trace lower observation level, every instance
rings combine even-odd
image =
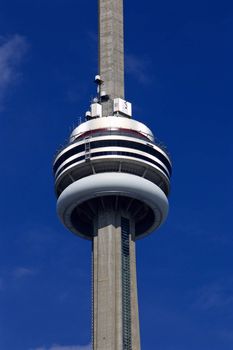
[[[128,213],[135,222],[135,238],[140,238],[156,229],[166,219],[168,208],[167,197],[169,190],[171,171],[171,163],[169,157],[163,149],[154,143],[154,138],[152,133],[145,125],[134,120],[122,117],[104,117],[91,120],[82,124],[73,131],[70,138],[70,143],[57,155],[53,166],[55,178],[55,186],[58,199],[57,206],[58,213],[65,226],[75,233],[85,238],[92,239],[94,235],[94,221],[99,209],[105,210],[110,208],[116,211],[122,210]]]

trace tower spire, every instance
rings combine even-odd
[[[104,91],[108,96],[110,98],[102,103],[103,109],[103,116],[113,115],[113,100],[116,98],[120,98],[124,99],[124,39],[123,16],[123,0],[98,0],[99,14],[99,73],[103,82],[101,85],[101,91],[104,95]]]

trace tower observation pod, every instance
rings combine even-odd
[[[75,128],[70,136],[69,142],[57,155],[53,165],[58,215],[64,226],[75,234],[92,242],[93,290],[93,325],[92,336],[93,350],[140,350],[140,338],[137,291],[135,244],[136,240],[146,236],[156,230],[165,221],[168,211],[168,199],[171,171],[171,162],[166,151],[155,142],[153,134],[149,128],[140,122],[132,119],[132,105],[124,99],[124,55],[123,32],[123,0],[99,0],[99,73],[95,78],[97,89],[97,95],[93,100],[89,110],[86,114],[86,121]]]

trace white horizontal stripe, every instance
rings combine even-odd
[[[125,147],[114,146],[110,147],[103,147],[90,149],[90,155],[100,152],[109,152],[113,151],[126,152],[130,153],[135,154],[141,155],[146,157],[157,162],[159,164],[170,174],[170,172],[167,168],[165,164],[156,157],[150,154],[139,150],[134,150],[136,149]],[[85,151],[83,152],[81,152],[74,155],[65,160],[59,167],[56,172],[55,175],[58,173],[61,168],[71,161],[82,156],[85,156]],[[115,157],[115,155],[108,155],[110,156]],[[124,157],[124,155],[121,156]]]

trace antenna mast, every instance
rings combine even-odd
[[[124,39],[123,16],[123,0],[99,0],[98,4],[99,10],[99,71],[102,83],[100,87],[100,96],[102,96],[103,116],[107,117],[108,116],[113,115],[113,100],[116,98],[124,99]]]

